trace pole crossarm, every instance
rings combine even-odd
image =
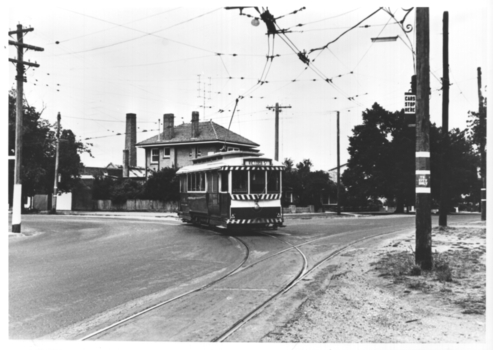
[[[25,48],[30,50],[39,51],[44,51],[44,48],[35,46],[22,43],[17,42],[12,40],[9,40],[9,45],[13,45],[18,47]]]
[[[23,28],[25,29],[20,29],[13,31],[9,31],[8,34],[9,36],[14,34],[31,32],[32,30],[33,32],[34,28]]]
[[[34,67],[39,67],[39,64],[30,62],[16,60],[16,59],[9,58],[9,61],[13,63],[18,63],[29,66]]]
[[[274,106],[267,106],[266,108],[271,110],[277,108]],[[278,106],[278,108],[293,108],[290,106]]]

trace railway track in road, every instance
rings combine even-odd
[[[326,234],[322,234],[313,238],[297,244],[292,244],[273,234],[261,231],[256,231],[256,233],[260,233],[278,240],[289,246],[289,247],[272,254],[247,265],[245,265],[250,255],[250,249],[247,243],[238,237],[234,236],[228,236],[238,241],[244,247],[245,255],[241,263],[231,271],[225,275],[200,287],[194,289],[146,308],[119,321],[86,335],[78,340],[85,341],[105,334],[113,329],[138,318],[152,311],[190,295],[204,290],[232,276],[261,263],[288,252],[296,251],[303,261],[297,274],[281,288],[245,315],[234,322],[231,326],[224,330],[217,336],[209,341],[220,342],[224,341],[261,312],[278,297],[286,293],[304,278],[324,263],[332,259],[348,248],[360,242],[381,236],[391,234],[397,232],[390,232],[361,238],[344,245],[327,255],[310,267],[308,265],[308,260],[305,254],[301,251],[300,247],[316,243],[322,240],[342,235],[359,232],[358,230],[345,232],[330,236]]]
[[[268,305],[278,297],[287,292],[310,273],[315,270],[324,263],[335,257],[348,248],[358,243],[384,235],[408,231],[409,230],[403,230],[401,231],[393,232],[376,235],[369,237],[365,237],[361,239],[354,241],[349,244],[343,246],[329,254],[309,269],[307,267],[307,260],[305,254],[298,248],[300,247],[327,238],[327,236],[319,237],[302,243],[297,245],[292,245],[274,236],[270,235],[293,247],[282,251],[283,252],[288,250],[295,249],[302,255],[304,263],[301,271],[292,281],[287,284],[280,290],[238,321],[227,330],[220,335],[211,340],[213,342],[222,342],[225,340],[253,318],[261,313],[265,308]]]
[[[245,242],[239,238],[230,236],[232,238],[236,240],[241,244],[242,244],[246,251],[245,255],[242,261],[238,266],[228,273],[223,276],[208,283],[202,286],[186,292],[174,297],[158,303],[154,305],[148,307],[136,313],[129,316],[110,325],[95,331],[77,340],[84,341],[93,338],[121,325],[158,308],[189,295],[198,292],[211,286],[221,281],[230,276],[236,272],[245,264],[249,257],[250,250]]]

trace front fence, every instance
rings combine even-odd
[[[121,204],[116,204],[109,200],[92,200],[89,202],[81,203],[77,203],[72,210],[89,211],[138,211],[161,212],[175,212],[179,210],[178,202],[168,202],[156,200],[148,200],[136,199],[134,200],[128,200]]]

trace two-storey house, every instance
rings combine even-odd
[[[199,122],[199,112],[192,112],[192,122],[174,126],[174,114],[164,114],[163,121],[163,130],[157,135],[139,143],[135,146],[145,149],[145,167],[147,170],[146,176],[149,175],[148,171],[158,171],[164,167],[177,168],[192,164],[193,159],[223,151],[248,151],[259,152],[255,148],[260,146],[256,143],[251,141],[211,121],[207,121]]]

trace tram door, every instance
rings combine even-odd
[[[229,218],[230,212],[230,207],[231,201],[229,191],[229,171],[218,171],[218,190],[220,210],[220,216]]]
[[[218,216],[220,215],[220,209],[218,187],[218,173],[215,171],[208,173],[207,179],[208,183],[207,189],[208,188],[207,194],[208,198],[208,209],[209,215]]]

